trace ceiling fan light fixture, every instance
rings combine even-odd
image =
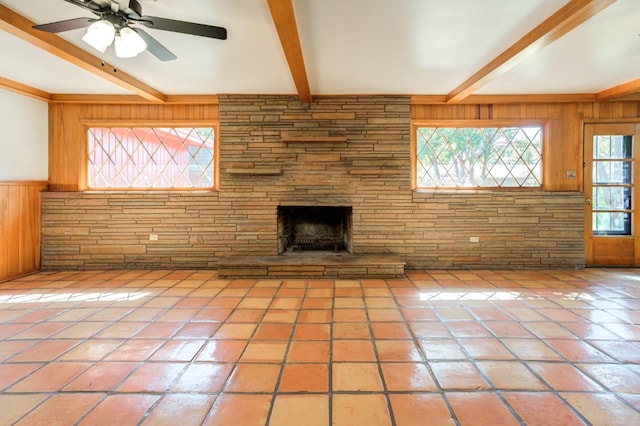
[[[169,61],[177,59],[176,55],[145,31],[140,26],[157,30],[223,40],[227,39],[227,28],[159,17],[147,16],[142,14],[142,8],[138,0],[64,0],[97,16],[95,18],[81,17],[43,24],[33,25],[32,28],[41,31],[56,33],[86,28],[82,40],[101,53],[105,53],[108,47],[115,42],[115,53],[120,58],[130,58],[136,56],[146,50],[161,61]]]
[[[114,45],[116,56],[120,58],[129,58],[134,57],[143,52],[147,48],[147,44],[135,30],[125,26],[118,31],[115,35]]]
[[[99,52],[104,53],[109,45],[111,45],[114,40],[116,31],[114,25],[106,20],[102,19],[93,23],[87,28],[87,32],[81,39]]]

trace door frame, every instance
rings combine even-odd
[[[585,202],[584,211],[585,266],[618,266],[625,267],[640,266],[640,120],[591,120],[582,122],[582,136],[583,176],[582,188]],[[634,134],[632,155],[633,159],[633,169],[632,180],[633,188],[631,209],[632,213],[631,236],[592,236],[592,207],[590,203],[592,196],[592,135],[597,134],[604,134],[609,133],[600,129],[616,126],[629,126],[633,131],[624,133]],[[609,256],[598,256],[594,251],[594,244],[606,242],[607,250],[613,253]],[[588,131],[588,126],[593,126],[593,131]],[[620,134],[613,131],[609,134]],[[602,128],[597,130],[596,126]]]

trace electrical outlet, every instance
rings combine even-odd
[[[471,236],[469,241],[472,243],[478,243],[479,241],[479,237],[475,237]]]
[[[153,241],[157,241],[158,239],[158,235],[156,234],[150,234],[149,236],[149,240]]]

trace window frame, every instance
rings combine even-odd
[[[219,191],[219,148],[219,122],[208,120],[160,120],[137,120],[133,121],[129,120],[84,120],[81,122],[83,131],[83,156],[84,160],[82,164],[81,177],[81,186],[84,191],[99,192],[202,192]],[[88,175],[89,171],[88,158],[88,130],[91,128],[206,128],[212,128],[214,132],[213,163],[213,185],[208,187],[196,187],[192,188],[184,187],[179,188],[169,187],[129,187],[125,188],[117,187],[92,187],[88,185]]]
[[[546,171],[549,134],[550,132],[548,120],[412,120],[411,125],[411,186],[413,191],[422,192],[445,192],[449,191],[454,192],[473,192],[478,191],[482,192],[491,191],[541,191],[546,190],[547,179]],[[462,186],[440,187],[424,187],[418,186],[417,177],[417,132],[418,128],[430,127],[431,128],[477,128],[524,127],[528,126],[538,126],[542,129],[540,177],[541,181],[541,186],[511,187],[503,186],[467,187]]]

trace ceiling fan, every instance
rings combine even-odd
[[[150,16],[142,16],[142,8],[138,0],[63,0],[94,13],[99,18],[90,18],[84,17],[33,26],[34,29],[55,33],[84,28],[88,29],[82,40],[103,53],[113,43],[117,57],[123,58],[134,57],[146,49],[161,61],[169,61],[177,58],[174,54],[140,27],[141,26],[154,29],[219,39],[227,39],[227,29],[220,27]]]

